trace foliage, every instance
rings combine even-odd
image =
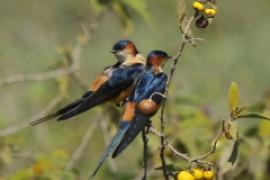
[[[35,158],[34,159],[34,163],[30,166],[24,169],[19,170],[19,171],[12,175],[9,179],[12,180],[33,179],[50,179],[54,180],[61,179],[66,179],[71,180],[76,179],[76,174],[69,172],[62,171],[62,170],[66,163],[68,156],[65,151],[66,150],[60,149],[58,149],[51,153],[53,154],[45,155],[39,155]]]
[[[269,175],[269,165],[270,125],[269,121],[270,105],[269,85],[266,80],[270,78],[269,73],[268,33],[269,1],[246,1],[244,11],[238,9],[243,5],[240,1],[219,1],[219,8],[211,25],[204,32],[192,26],[193,32],[189,31],[188,36],[200,36],[208,41],[202,43],[196,41],[196,48],[188,47],[181,63],[177,67],[170,90],[165,116],[166,128],[165,132],[169,141],[178,151],[195,157],[208,152],[214,137],[221,124],[219,118],[227,117],[225,123],[226,131],[217,144],[216,152],[204,160],[216,163],[210,168],[224,175],[224,179],[267,179]],[[69,60],[78,44],[81,49],[79,77],[88,83],[106,66],[114,61],[109,52],[110,44],[123,37],[135,40],[141,52],[145,54],[151,49],[163,49],[175,53],[179,43],[179,34],[176,24],[176,1],[150,0],[127,0],[51,1],[36,1],[32,0],[23,2],[17,0],[2,2],[0,38],[0,122],[1,132],[8,127],[21,124],[45,108],[56,96],[56,107],[63,105],[81,95],[84,90],[70,74],[44,81],[7,84],[1,84],[1,80],[13,74],[39,73],[70,67]],[[107,108],[99,108],[72,120],[61,123],[50,122],[39,127],[28,127],[14,134],[0,138],[0,180],[47,179],[86,179],[106,144],[106,137],[110,140],[115,131],[117,122],[121,109],[104,106]],[[96,179],[107,179],[112,176],[122,179],[134,179],[139,177],[142,170],[142,143],[139,137],[117,160],[108,162]],[[159,137],[150,134],[148,155],[149,179],[162,179],[162,174],[159,153]],[[102,112],[102,118],[92,132],[85,149],[72,169],[64,170],[86,133],[94,123],[94,119]],[[165,148],[165,155],[169,171],[174,173],[188,169],[195,164],[183,160],[174,154],[171,149]],[[186,17],[190,14],[191,1],[184,5],[178,6],[179,22],[183,16],[183,12],[187,10]],[[79,24],[89,25],[91,21],[89,43]],[[153,127],[159,127],[159,116],[153,118]],[[209,165],[197,164],[198,168],[207,169]],[[186,25],[187,18],[184,23],[179,25],[183,32]],[[227,97],[227,85],[233,80],[238,81],[231,83]],[[229,103],[229,113],[225,110]],[[248,16],[249,12],[255,16]],[[167,66],[164,71],[169,72]]]

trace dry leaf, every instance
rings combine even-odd
[[[186,14],[186,4],[185,0],[179,0],[178,3],[178,11],[177,9],[178,15],[178,19],[179,27],[182,33],[184,33],[185,29],[188,24],[189,19]],[[190,29],[186,32],[186,36],[188,39],[192,39],[193,35],[191,29]],[[195,41],[193,40],[191,40],[191,44],[194,46],[196,46]]]

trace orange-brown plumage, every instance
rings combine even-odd
[[[142,100],[138,105],[138,107],[137,107],[141,114],[149,116],[150,115],[152,115],[156,113],[159,108],[159,104],[158,106],[157,103],[150,99],[145,99],[147,100]]]
[[[124,90],[116,97],[112,99],[112,102],[116,103],[120,103],[124,101],[128,98],[132,91],[134,87],[132,84],[130,87]]]
[[[104,73],[101,74],[97,76],[97,77],[92,84],[90,88],[91,91],[95,91],[100,88],[100,86],[106,82],[109,78],[108,75],[107,75]]]
[[[136,56],[136,55],[138,52],[134,44],[135,43],[129,42],[127,45],[126,50],[128,53],[134,56]]]
[[[132,121],[135,114],[136,104],[135,102],[128,102],[126,106],[125,110],[122,117],[123,121],[128,121],[128,122]]]
[[[155,73],[159,73],[162,72],[162,67],[164,63],[165,63],[167,59],[166,58],[154,55],[152,58],[147,60],[147,64],[150,65],[151,65],[152,68]]]

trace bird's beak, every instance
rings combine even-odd
[[[118,51],[113,50],[109,52],[114,54]]]
[[[167,56],[167,60],[171,60],[173,57],[169,55]]]

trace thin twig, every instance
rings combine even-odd
[[[176,68],[176,66],[180,58],[183,53],[186,44],[190,42],[187,38],[187,33],[190,28],[192,22],[194,18],[194,16],[191,16],[185,28],[184,32],[182,36],[182,39],[178,53],[172,58],[173,62],[168,80],[166,84],[165,96],[168,97],[168,90],[173,76]],[[161,157],[162,167],[163,173],[165,180],[169,180],[169,174],[167,173],[166,166],[166,162],[164,154],[165,148],[165,138],[164,136],[160,136],[160,141],[161,145],[160,150],[160,159]],[[161,124],[160,126],[161,132],[163,135],[165,131],[164,118],[164,114],[166,103],[167,100],[165,98],[162,104],[161,109],[160,120]]]
[[[58,69],[43,73],[25,74],[17,75],[13,75],[8,77],[1,80],[0,81],[0,86],[2,86],[16,83],[29,82],[38,82],[52,79],[73,73],[78,70],[78,67],[74,66],[70,66],[70,67]]]
[[[149,132],[150,132],[161,138],[162,137],[164,137],[165,139],[164,138],[165,143],[164,141],[164,146],[169,148],[174,154],[178,156],[182,159],[186,160],[190,162],[194,162],[193,158],[192,158],[187,154],[182,153],[180,152],[175,148],[173,146],[169,141],[165,138],[165,135],[155,129],[156,128],[151,127],[149,130]],[[205,164],[209,165],[213,164],[213,163],[205,161],[199,160],[200,159],[196,160],[196,163]]]
[[[91,124],[83,137],[80,144],[73,154],[71,158],[67,164],[65,168],[66,171],[72,170],[75,165],[76,165],[79,160],[81,156],[85,150],[89,141],[93,134],[97,126],[97,122],[100,120],[101,116],[102,115],[98,115],[94,121],[95,122],[91,122]]]
[[[201,160],[205,159],[212,154],[215,153],[216,150],[216,146],[219,140],[222,136],[224,133],[224,129],[225,123],[226,122],[222,121],[222,127],[218,134],[215,136],[212,147],[211,148],[209,151],[210,152],[208,152],[203,155],[193,158],[192,159],[191,161],[194,162],[198,162],[196,161]]]
[[[148,168],[148,170],[147,174],[148,178],[152,175],[156,173],[156,170],[154,170],[154,166],[153,168],[152,166]],[[141,180],[143,175],[144,175],[145,171],[144,173],[144,169],[139,173],[138,174],[134,179],[135,180]]]
[[[73,51],[71,54],[71,60],[69,65],[71,65],[69,67],[57,69],[58,70],[53,70],[48,72],[40,73],[26,74],[12,75],[3,79],[0,79],[0,86],[8,85],[16,83],[29,82],[39,82],[52,79],[66,75],[72,74],[79,70],[80,66],[79,59],[80,61],[81,51],[83,46],[91,40],[92,34],[96,32],[98,26],[97,22],[100,21],[103,16],[103,13],[97,17],[90,25],[90,28],[88,28],[83,24],[81,23],[82,32],[82,36],[86,39],[84,43],[78,42]],[[85,85],[84,88],[86,87]]]
[[[29,119],[31,120],[24,121],[20,123],[13,126],[11,126],[0,131],[0,137],[3,137],[8,135],[13,134],[21,130],[30,126],[30,122],[31,122],[42,117],[47,114],[53,109],[63,100],[63,96],[60,94],[58,95],[48,103],[48,104],[42,111],[35,115],[31,118]]]
[[[160,156],[162,164],[162,168],[164,177],[166,180],[169,180],[169,176],[166,169],[166,162],[164,154],[165,150],[165,137],[163,136],[160,137],[161,143],[160,152]],[[162,128],[163,130],[164,132],[164,127]]]
[[[90,25],[90,29],[88,30],[85,25],[81,24],[83,35],[85,38],[85,43],[78,42],[72,52],[66,52],[66,59],[68,63],[68,67],[58,69],[43,73],[38,73],[22,75],[13,75],[3,79],[0,79],[0,86],[23,82],[38,82],[57,78],[66,75],[68,75],[74,79],[84,90],[88,89],[87,85],[81,80],[77,72],[80,68],[80,62],[81,52],[84,45],[89,42],[92,34],[96,32],[97,26],[97,22],[95,21]],[[7,128],[0,131],[0,137],[15,133],[29,126],[29,122],[31,122],[42,117],[47,114],[58,104],[62,101],[64,95],[58,94],[54,99],[50,101],[46,108],[36,115],[31,118],[30,120],[22,122],[13,126]],[[98,20],[104,16],[100,16],[96,18]]]
[[[100,120],[100,125],[102,132],[103,137],[105,146],[108,147],[110,143],[111,139],[111,138],[108,133],[108,122],[107,122],[105,118],[105,120],[103,119]],[[115,162],[114,159],[110,158],[108,160],[109,166],[112,171],[112,172],[116,172],[117,171],[117,167]]]
[[[143,161],[144,173],[142,179],[142,180],[146,180],[147,178],[147,171],[148,155],[148,139],[146,134],[146,130],[145,127],[142,131],[142,135],[143,145],[144,143],[143,148]]]
[[[177,155],[186,160],[190,161],[190,157],[186,154],[181,153],[174,148],[171,143],[166,140],[165,135],[160,132],[154,128],[152,126],[149,130],[149,132],[153,133],[154,134],[161,138],[162,137],[164,137],[164,146],[166,146],[170,149]]]
[[[169,143],[168,142],[167,147],[173,151],[175,155],[177,155],[181,157],[181,158],[189,161],[192,159],[187,155],[189,154],[180,153],[177,149],[173,147],[171,143]]]
[[[73,73],[72,72],[71,77],[84,91],[90,90],[89,89],[88,83],[87,85],[80,77],[79,74],[75,73]]]

